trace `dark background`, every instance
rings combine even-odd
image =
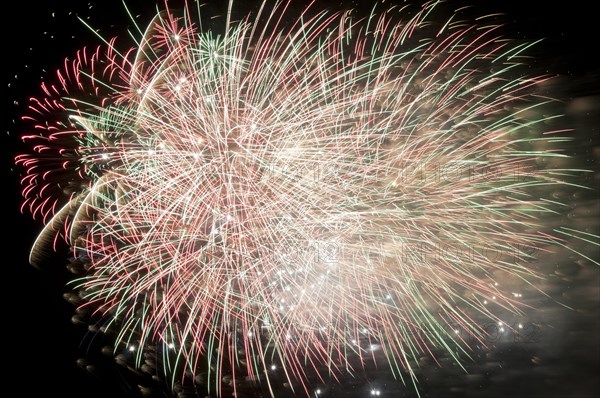
[[[131,23],[121,1],[96,0],[91,2],[73,0],[15,1],[3,5],[3,86],[4,94],[1,168],[5,191],[3,299],[3,389],[15,391],[22,396],[99,397],[131,396],[130,381],[126,372],[115,366],[102,366],[91,372],[78,365],[77,358],[95,359],[93,352],[98,337],[86,333],[86,327],[72,324],[73,307],[61,298],[70,277],[63,266],[65,256],[57,256],[56,266],[38,270],[28,265],[28,250],[41,226],[19,211],[18,171],[13,166],[14,155],[23,150],[18,137],[23,133],[20,121],[29,97],[38,95],[41,79],[51,79],[63,60],[85,45],[102,44],[75,16],[80,17],[106,37],[122,34]],[[563,282],[575,293],[570,299],[582,302],[581,306],[572,310],[543,309],[546,323],[558,331],[555,335],[546,333],[546,341],[533,347],[498,349],[494,358],[486,357],[469,370],[476,376],[491,362],[505,364],[504,370],[471,385],[465,375],[452,369],[426,374],[421,381],[424,396],[463,396],[545,397],[552,396],[591,397],[598,393],[599,352],[598,333],[598,267],[589,266],[587,273]],[[585,0],[563,2],[559,7],[545,1],[503,1],[476,5],[475,10],[481,14],[495,12],[505,13],[505,36],[529,40],[546,39],[531,52],[536,56],[531,66],[536,70],[562,76],[555,90],[565,102],[567,117],[577,129],[575,134],[578,140],[569,150],[588,167],[598,171],[599,131],[600,66],[598,62],[598,17]],[[156,8],[154,1],[128,0],[127,4],[143,25]],[[389,384],[384,396],[400,396],[401,387],[382,379],[381,384]],[[341,385],[336,396],[345,396]],[[352,386],[355,394],[361,387]],[[586,184],[594,183],[593,179],[587,179]],[[509,368],[516,363],[526,364]],[[367,388],[362,396],[369,396]]]

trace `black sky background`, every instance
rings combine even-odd
[[[2,6],[2,12],[7,23],[3,24],[3,77],[4,103],[2,115],[4,125],[1,162],[5,209],[4,223],[3,300],[2,329],[4,337],[2,389],[5,393],[9,387],[20,396],[95,397],[129,397],[127,383],[118,368],[107,366],[93,375],[75,363],[78,358],[96,355],[87,351],[94,335],[86,335],[86,327],[72,324],[73,307],[62,298],[66,283],[70,278],[59,254],[55,267],[39,270],[27,265],[28,250],[42,225],[19,211],[20,200],[17,171],[13,165],[14,155],[24,150],[17,137],[24,133],[19,118],[24,113],[28,97],[38,95],[41,79],[51,79],[63,60],[85,45],[102,44],[74,15],[81,17],[107,37],[123,33],[130,22],[120,1],[102,1],[54,0],[50,1],[14,1]],[[600,64],[598,50],[600,17],[590,7],[590,2],[580,0],[561,2],[559,8],[546,1],[507,0],[495,2],[474,2],[479,13],[498,12],[507,13],[505,35],[527,40],[546,39],[532,51],[536,56],[534,69],[562,76],[561,96],[565,99],[600,96]],[[559,383],[581,385],[593,374],[598,372],[598,362],[575,362],[568,354],[562,367],[557,367],[555,376]],[[578,123],[587,127],[580,135],[586,139],[585,151],[598,144],[598,107],[582,114]],[[142,13],[141,20],[147,21],[155,8],[154,1],[131,0],[127,2],[135,14]],[[593,396],[599,386],[596,379],[583,387],[570,389],[573,397]],[[580,349],[598,350],[598,335],[595,342],[582,338]],[[578,371],[581,366],[582,380],[563,377],[567,369]],[[552,392],[540,388],[539,396],[553,396]],[[514,393],[505,396],[518,397],[519,386],[515,385]]]

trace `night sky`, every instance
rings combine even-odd
[[[60,248],[55,265],[39,270],[27,264],[28,250],[42,225],[19,211],[20,198],[18,181],[19,173],[13,164],[14,156],[25,149],[18,138],[24,132],[20,118],[27,105],[27,99],[38,94],[40,81],[53,78],[55,71],[65,58],[84,46],[95,46],[102,43],[75,16],[80,17],[106,37],[122,34],[131,23],[121,2],[112,0],[78,0],[28,1],[22,0],[3,5],[4,23],[3,84],[4,93],[2,164],[6,209],[4,250],[5,254],[3,330],[4,338],[4,390],[10,389],[22,396],[96,397],[135,397],[135,378],[98,352],[102,337],[87,332],[87,326],[72,324],[73,306],[62,298],[71,275],[65,269],[66,248]],[[592,265],[571,267],[568,259],[540,258],[550,264],[547,269],[552,276],[544,284],[547,290],[574,309],[570,310],[550,300],[530,302],[537,309],[529,312],[532,324],[542,325],[532,331],[532,341],[501,345],[466,365],[471,374],[467,376],[451,365],[441,369],[423,371],[423,397],[461,396],[510,397],[593,397],[599,392],[599,273],[599,268]],[[563,2],[559,8],[542,1],[510,0],[475,6],[476,13],[505,12],[505,36],[529,40],[546,39],[530,52],[535,56],[530,67],[537,72],[559,75],[554,91],[563,102],[567,120],[575,129],[576,140],[568,149],[581,166],[596,171],[582,182],[588,185],[598,184],[600,149],[600,68],[598,64],[598,16],[581,0]],[[590,216],[579,216],[582,229],[598,216],[597,190],[582,198],[568,199],[573,208],[588,206],[592,211]],[[127,4],[144,25],[155,9],[154,1],[128,0]],[[337,396],[368,396],[359,385],[333,387]],[[382,385],[387,383],[387,396],[414,396],[408,389],[404,395],[400,384],[380,377]]]

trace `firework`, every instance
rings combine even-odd
[[[540,219],[553,210],[553,202],[544,198],[545,187],[563,183],[568,170],[539,168],[538,159],[564,156],[552,149],[567,132],[541,130],[553,116],[540,116],[547,100],[534,94],[545,78],[522,75],[521,62],[529,44],[515,44],[502,38],[495,23],[467,24],[455,16],[439,21],[437,2],[415,9],[377,8],[364,19],[352,12],[326,13],[307,8],[300,18],[288,18],[287,4],[267,6],[240,21],[227,17],[223,32],[206,31],[191,8],[179,14],[167,9],[157,15],[131,50],[122,52],[114,39],[96,50],[83,50],[59,72],[56,85],[44,84],[42,97],[32,100],[29,117],[36,133],[25,137],[35,151],[16,159],[27,170],[23,182],[24,207],[47,223],[32,251],[31,263],[42,263],[49,242],[63,237],[73,248],[72,269],[82,275],[73,283],[83,300],[78,310],[91,313],[116,336],[115,352],[128,351],[139,367],[149,355],[155,356],[172,382],[186,374],[196,378],[206,370],[218,394],[226,383],[235,391],[239,379],[249,379],[271,387],[272,375],[279,371],[295,390],[311,393],[310,376],[354,373],[363,364],[385,360],[395,376],[414,382],[417,359],[443,349],[457,359],[469,348],[457,327],[479,342],[484,337],[473,316],[500,321],[493,309],[519,312],[519,295],[502,291],[496,282],[501,274],[530,281],[536,277],[526,263],[533,250],[564,243],[547,232]],[[567,235],[587,237],[576,231],[562,231]]]

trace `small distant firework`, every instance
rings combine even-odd
[[[444,350],[458,361],[469,345],[453,329],[465,330],[474,342],[484,336],[473,316],[499,321],[494,309],[519,312],[519,295],[502,291],[495,281],[503,274],[530,281],[536,276],[527,265],[532,250],[562,244],[557,231],[550,235],[541,219],[555,207],[545,187],[564,184],[569,171],[538,167],[539,159],[565,156],[553,149],[567,132],[549,129],[542,109],[549,100],[535,94],[544,77],[524,76],[521,62],[529,44],[516,44],[501,37],[498,25],[483,18],[475,26],[456,15],[440,20],[438,1],[416,8],[376,8],[363,19],[354,12],[319,12],[308,6],[299,18],[291,18],[287,3],[267,4],[238,22],[227,14],[223,31],[206,30],[192,7],[179,13],[166,8],[155,16],[133,49],[120,52],[117,40],[106,40],[102,48],[82,50],[60,70],[55,84],[44,83],[42,96],[33,100],[27,117],[33,129],[25,138],[34,150],[16,159],[24,167],[23,206],[46,223],[31,253],[31,263],[41,263],[49,243],[63,237],[73,249],[72,270],[81,275],[73,284],[83,300],[80,310],[92,313],[116,337],[114,353],[128,351],[138,367],[151,353],[171,384],[184,377],[208,379],[211,391],[236,390],[237,380],[252,380],[271,390],[272,375],[277,373],[298,393],[312,393],[309,375],[330,376],[356,372],[364,364],[384,359],[394,375],[414,383],[417,359]],[[562,230],[567,234],[586,238],[581,232]]]

